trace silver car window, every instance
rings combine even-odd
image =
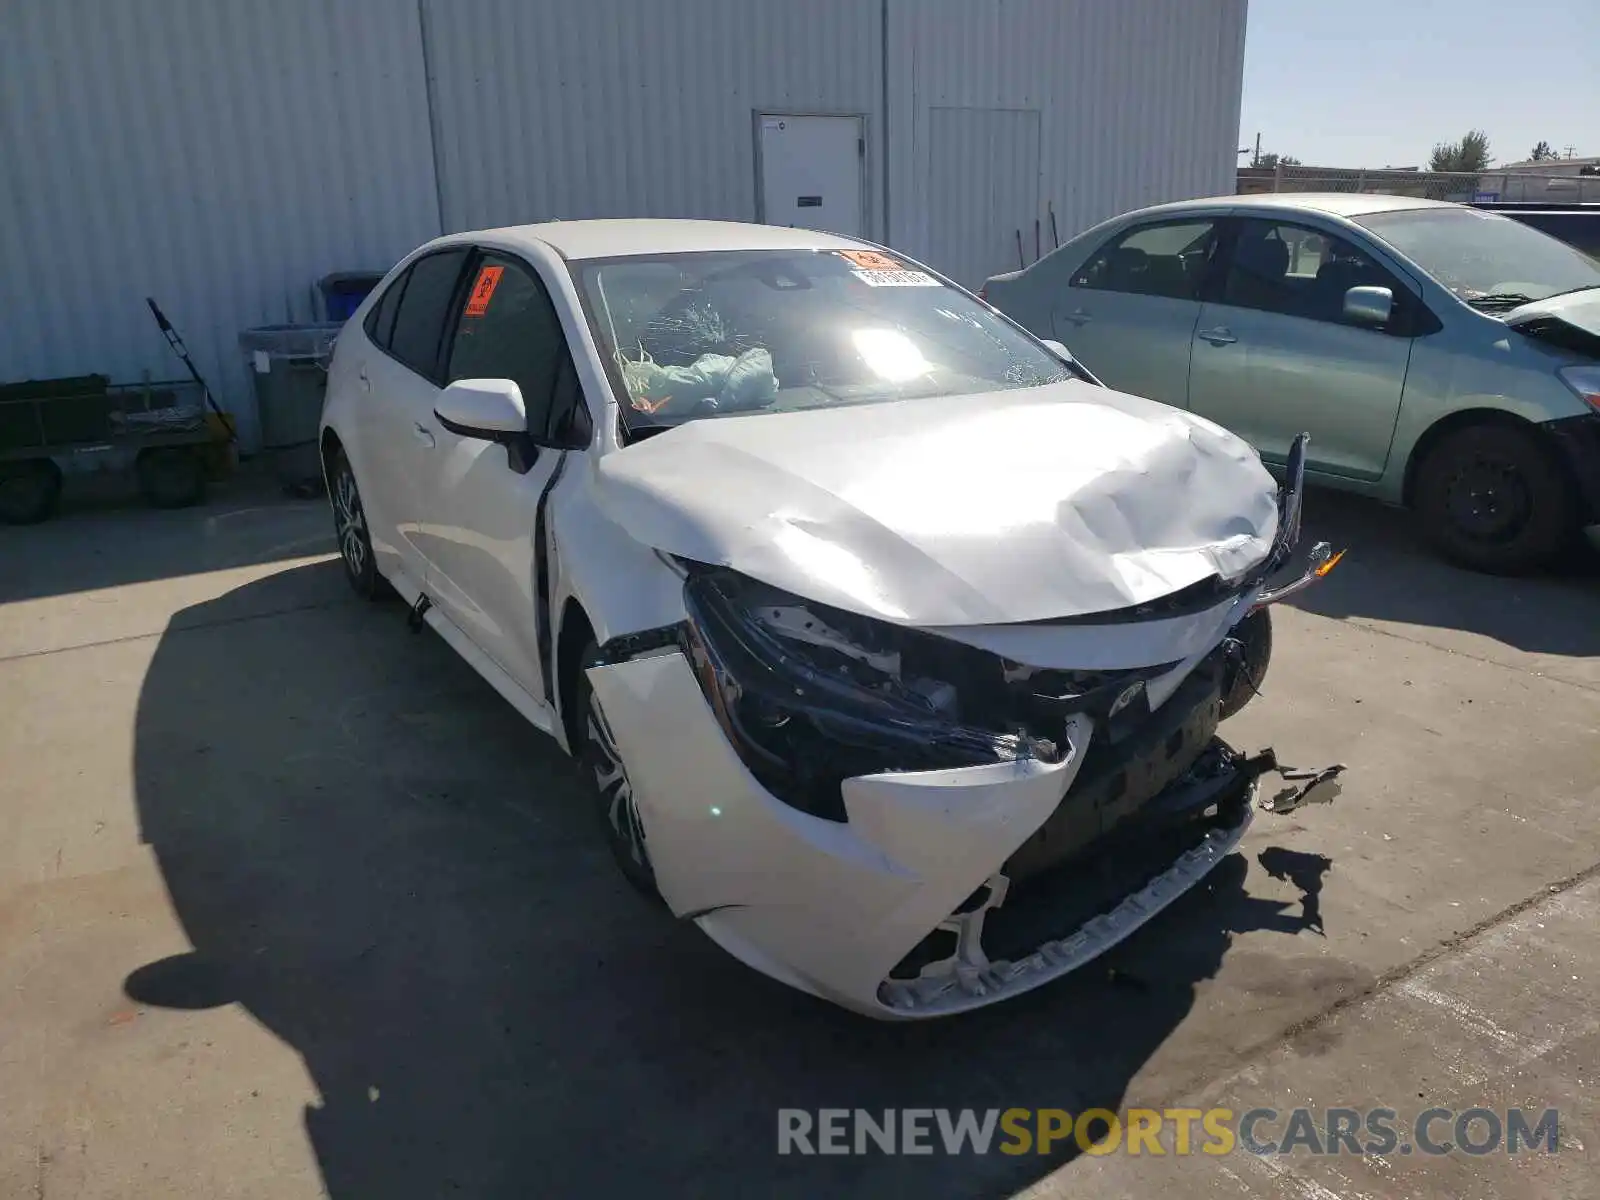
[[[1354,219],[1467,302],[1490,296],[1525,296],[1529,301],[1600,285],[1600,262],[1579,250],[1529,226],[1497,214],[1457,207],[1409,209],[1368,215]]]
[[[1197,299],[1216,247],[1215,222],[1205,219],[1141,225],[1111,239],[1076,272],[1070,281],[1072,287],[1190,300]]]

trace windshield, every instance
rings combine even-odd
[[[1431,208],[1378,213],[1354,219],[1419,265],[1460,298],[1479,307],[1508,307],[1560,293],[1600,286],[1600,263],[1577,249],[1517,221],[1495,214],[1464,208]]]
[[[1069,367],[974,298],[880,251],[783,250],[716,252],[589,260],[572,264],[595,339],[608,366],[630,432],[667,427],[695,418],[828,407],[1038,386],[1074,377]]]

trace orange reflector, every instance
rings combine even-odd
[[[1316,568],[1314,573],[1318,578],[1322,578],[1332,571],[1338,564],[1344,556],[1347,551],[1343,548],[1326,562]]]

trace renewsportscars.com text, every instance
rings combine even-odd
[[[779,1109],[777,1124],[778,1154],[864,1155],[1063,1154],[1073,1147],[1086,1154],[1227,1155],[1241,1151],[1258,1155],[1408,1155],[1556,1153],[1559,1149],[1559,1112],[1555,1109],[1426,1108],[1406,1120],[1391,1108],[1263,1109],[1187,1108],[1070,1111],[1063,1109]]]

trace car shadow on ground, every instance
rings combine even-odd
[[[135,760],[138,817],[194,951],[140,967],[125,983],[134,1001],[186,1010],[236,1002],[301,1056],[322,1098],[304,1119],[328,1192],[338,1200],[373,1197],[597,1195],[639,1186],[664,1195],[1005,1195],[1062,1164],[1064,1145],[1047,1156],[813,1157],[777,1155],[779,1108],[1037,1107],[1118,1109],[1139,1069],[1184,1020],[1241,931],[1317,932],[1316,892],[1329,861],[1276,848],[1260,858],[1263,871],[1297,882],[1302,904],[1253,898],[1245,886],[1254,865],[1234,854],[1201,886],[1125,945],[1074,976],[994,1009],[940,1022],[897,1026],[868,1021],[765,980],[627,889],[609,860],[574,767],[431,634],[406,633],[403,606],[299,600],[333,594],[338,563],[292,568],[184,612],[157,647],[138,702]],[[278,615],[229,622],[238,611]]]
[[[1492,577],[1456,567],[1440,560],[1422,540],[1408,512],[1338,492],[1317,488],[1307,495],[1302,548],[1322,539],[1350,552],[1326,579],[1288,602],[1305,611],[1335,618],[1353,618],[1456,629],[1485,636],[1523,651],[1580,657],[1600,655],[1600,555],[1586,545],[1576,546],[1550,571],[1523,578]]]

